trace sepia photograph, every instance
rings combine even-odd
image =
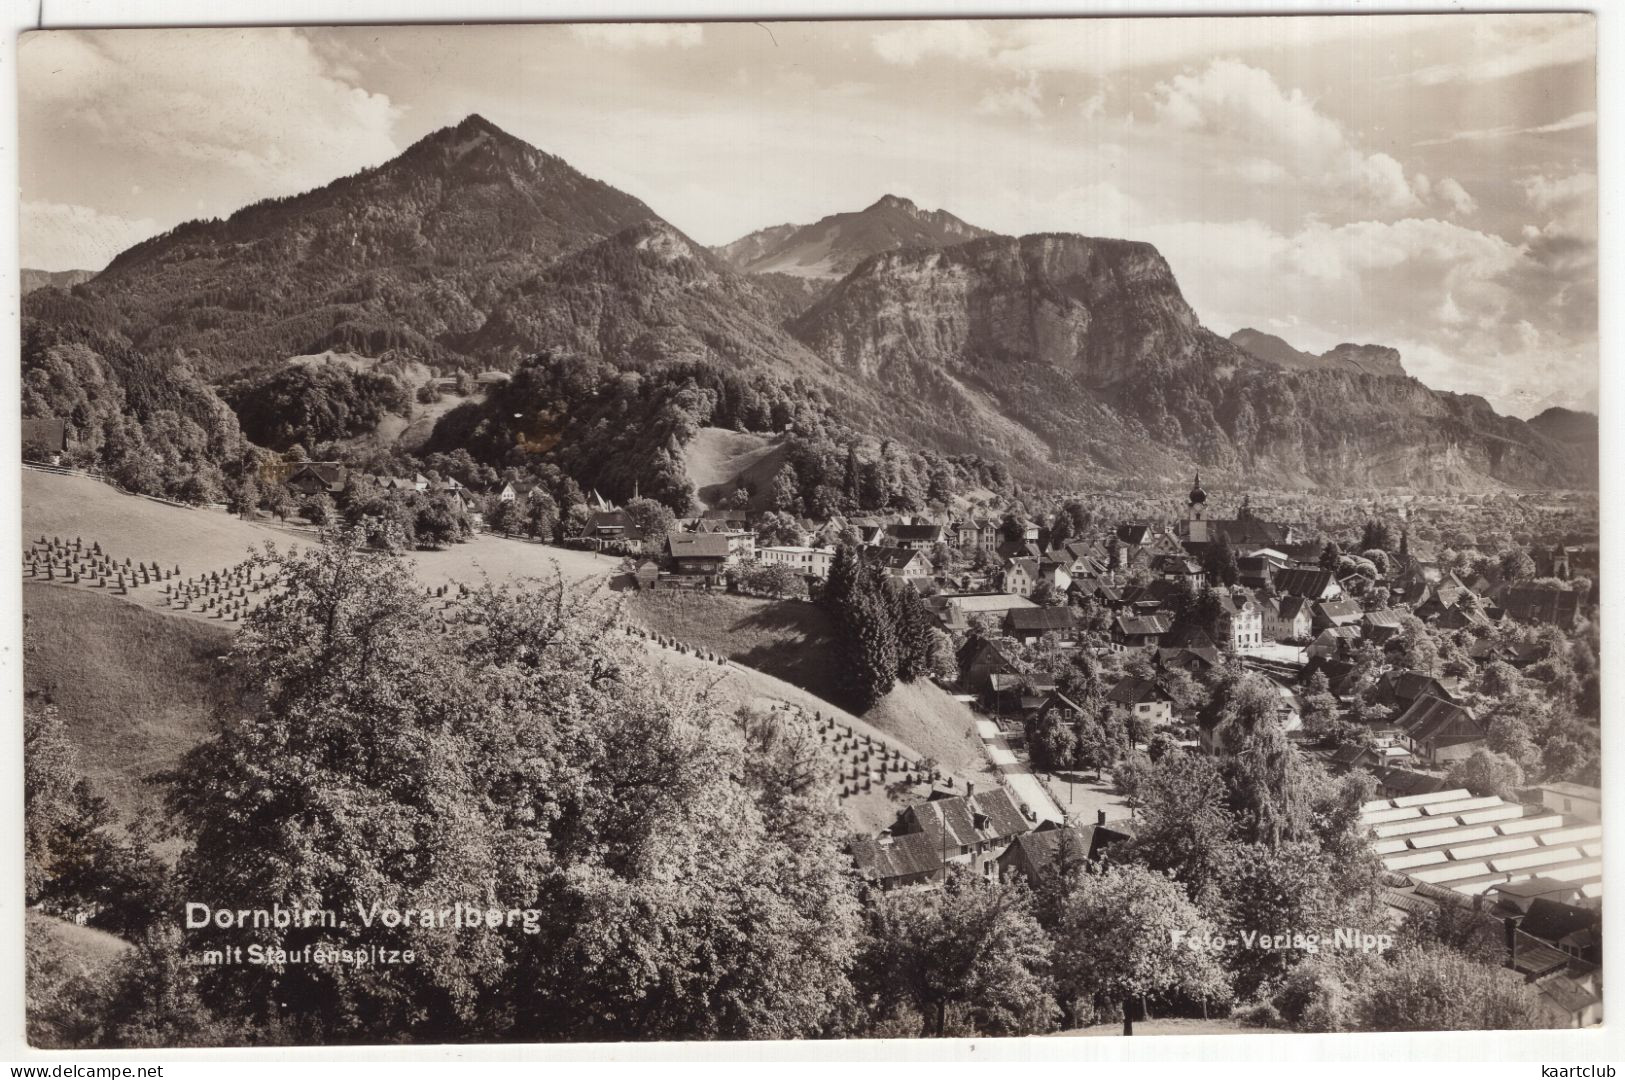
[[[16,41],[20,313],[21,873],[25,990],[17,1025],[34,1051],[663,1043],[1219,1036],[1262,1055],[1302,1034],[1592,1029],[1604,1023],[1597,16],[1547,12],[38,29]]]

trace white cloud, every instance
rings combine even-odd
[[[1470,33],[1463,47],[1472,54],[1469,58],[1422,68],[1413,77],[1425,86],[1453,82],[1481,82],[1506,78],[1541,69],[1586,61],[1596,57],[1595,16],[1582,13],[1546,13],[1537,15],[1463,16],[1462,28]]]
[[[1478,206],[1477,202],[1458,181],[1452,178],[1446,178],[1437,185],[1437,192],[1451,207],[1458,215],[1465,216],[1474,213]]]
[[[1279,17],[1091,18],[969,22],[927,22],[894,24],[871,39],[876,52],[887,61],[910,66],[931,57],[982,63],[1020,72],[1084,72],[1097,74],[1174,63],[1221,53],[1257,51],[1292,51],[1336,41],[1373,41],[1460,25],[1436,16],[1415,15],[1401,18],[1357,16]]]
[[[128,219],[79,205],[39,201],[24,201],[21,206],[20,237],[21,265],[32,269],[49,270],[85,269],[99,271],[116,255],[134,244],[159,232],[159,226],[150,219]]]
[[[621,50],[674,47],[688,49],[704,44],[703,25],[695,23],[604,23],[600,24],[578,24],[572,27],[572,35],[580,42]]]
[[[1043,118],[1043,111],[1039,104],[1040,94],[1036,78],[1032,78],[1024,85],[1007,87],[987,92],[978,103],[976,110],[977,114],[995,116],[1020,116],[1035,120]]]
[[[1401,210],[1418,206],[1420,199],[1399,162],[1386,153],[1366,153],[1354,146],[1338,122],[1318,111],[1316,104],[1298,89],[1284,90],[1269,72],[1233,59],[1220,59],[1198,71],[1182,73],[1153,87],[1149,94],[1156,122],[1178,131],[1205,135],[1224,142],[1231,152],[1249,153],[1253,174],[1262,178],[1266,172],[1257,162],[1272,162],[1279,168],[1278,179],[1290,178],[1366,199],[1383,208]]]
[[[336,77],[302,33],[287,29],[148,31],[47,31],[24,36],[19,52],[24,109],[49,116],[53,126],[83,152],[106,157],[85,162],[88,167],[122,168],[118,155],[137,153],[190,163],[183,168],[215,166],[251,176],[260,195],[293,193],[388,159],[398,152],[390,133],[399,111],[386,96],[365,91]]]
[[[905,24],[873,35],[872,45],[876,53],[886,61],[911,67],[928,57],[942,57],[958,60],[975,60],[989,58],[993,49],[993,38],[987,24],[967,21],[931,21]]]
[[[1432,146],[1461,141],[1481,141],[1528,135],[1556,134],[1596,126],[1597,116],[1595,110],[1584,110],[1545,124],[1520,127],[1512,125],[1500,125],[1495,127],[1454,132],[1447,136],[1417,143],[1418,146]]]
[[[1594,173],[1578,172],[1567,176],[1553,177],[1541,174],[1520,181],[1528,201],[1535,209],[1544,212],[1595,196],[1597,179]]]
[[[1188,300],[1208,326],[1224,334],[1242,326],[1273,327],[1298,348],[1318,353],[1344,340],[1385,344],[1400,349],[1407,370],[1437,388],[1482,394],[1499,409],[1525,411],[1529,400],[1548,394],[1554,378],[1564,379],[1576,401],[1583,401],[1596,385],[1595,314],[1582,291],[1568,307],[1553,299],[1552,275],[1528,244],[1513,244],[1493,234],[1435,218],[1406,218],[1395,222],[1363,221],[1337,225],[1317,221],[1284,232],[1256,220],[1221,223],[1179,222],[1144,223],[1131,236],[1153,242],[1168,259]],[[1582,285],[1589,278],[1583,270],[1575,278]]]

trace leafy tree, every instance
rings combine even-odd
[[[301,514],[312,524],[318,526],[324,526],[333,523],[336,516],[336,508],[332,499],[324,493],[319,493],[304,502],[300,509]]]
[[[524,530],[524,512],[517,500],[506,500],[496,499],[486,514],[487,527],[492,531],[504,536],[511,536]]]
[[[1079,876],[1061,906],[1055,937],[1055,979],[1061,994],[1074,1000],[1097,1000],[1120,1004],[1125,1035],[1132,1035],[1136,1003],[1143,998],[1178,994],[1191,999],[1224,1000],[1228,994],[1224,974],[1207,944],[1215,938],[1215,929],[1171,878],[1140,866],[1112,866],[1099,874]]]
[[[1246,935],[1254,932],[1267,939],[1282,934],[1289,942],[1295,934],[1320,933],[1330,928],[1354,925],[1344,914],[1333,868],[1317,844],[1298,840],[1273,847],[1261,844],[1239,844],[1229,850],[1220,878],[1220,923],[1232,945],[1224,954],[1224,963],[1238,997],[1251,998],[1261,989],[1278,987],[1294,966],[1308,957],[1308,952],[1292,948],[1271,948],[1250,944]]]
[[[1050,945],[1033,912],[1031,895],[1022,883],[995,883],[967,867],[951,866],[941,889],[878,897],[872,909],[868,951],[861,961],[857,981],[866,991],[876,1016],[896,1015],[904,1007],[921,1022],[915,1034],[940,1037],[960,1033],[949,1025],[958,1018],[965,1034],[1005,1035],[1041,1033],[1055,1027],[1055,1006],[1049,973]]]
[[[1279,843],[1283,840],[1302,836],[1310,825],[1308,770],[1302,755],[1289,739],[1281,715],[1281,702],[1272,682],[1251,672],[1231,671],[1215,681],[1212,697],[1202,714],[1202,725],[1213,727],[1226,756],[1225,766],[1231,789],[1231,801],[1253,842]]]
[[[1064,718],[1058,708],[1031,712],[1025,720],[1025,731],[1028,748],[1034,763],[1044,770],[1053,771],[1071,766],[1077,758],[1078,739],[1071,723]]]
[[[1063,509],[1056,512],[1051,524],[1049,532],[1049,541],[1051,549],[1059,548],[1066,544],[1075,535],[1074,520],[1070,513]]]
[[[561,527],[558,505],[551,494],[542,489],[533,489],[527,498],[524,511],[524,531],[532,538],[544,540],[552,540],[557,538]]]
[[[1363,552],[1374,550],[1385,552],[1396,550],[1396,544],[1391,525],[1380,519],[1368,519],[1363,528],[1358,548]]]
[[[150,931],[115,973],[115,982],[98,1042],[107,1046],[162,1049],[228,1046],[283,1041],[274,1037],[276,1022],[246,1023],[217,1006],[200,987],[195,967],[187,961],[180,932],[171,926],[160,926]]]
[[[1533,990],[1515,972],[1475,961],[1451,949],[1407,951],[1377,969],[1362,987],[1354,1011],[1357,1031],[1423,1031],[1464,1030],[1487,1031],[1546,1027]]]
[[[794,470],[788,467],[781,467],[774,477],[769,496],[770,505],[775,510],[794,513],[801,508],[801,498]]]
[[[444,625],[405,563],[368,552],[360,534],[333,532],[315,549],[255,556],[282,589],[246,619],[228,664],[233,677],[254,688],[252,716],[228,718],[181,762],[169,797],[189,842],[178,867],[186,896],[218,907],[250,894],[263,906],[319,905],[349,914],[346,926],[231,931],[231,943],[362,945],[415,949],[422,963],[356,978],[334,965],[226,966],[198,973],[198,991],[221,1012],[261,1028],[285,1021],[313,1041],[804,1037],[827,1032],[852,998],[847,976],[860,939],[859,913],[827,787],[769,783],[784,771],[753,755],[770,752],[714,710],[703,690],[649,670],[604,601],[543,582],[524,589],[485,585],[464,599],[464,621]],[[440,909],[459,902],[547,911],[547,919],[468,934],[415,925],[366,928],[354,913],[371,906]],[[188,947],[209,947],[221,937],[212,927],[189,935]]]
[[[1224,778],[1213,759],[1204,755],[1172,754],[1138,768],[1133,791],[1137,823],[1133,836],[1121,849],[1121,857],[1174,876],[1198,902],[1208,900],[1218,885],[1231,840],[1232,823],[1225,809],[1227,791]]]
[[[1001,521],[999,528],[1000,536],[1003,541],[1011,543],[1022,543],[1025,539],[1025,529],[1020,518],[1014,513],[1006,513]]]
[[[456,510],[448,497],[437,495],[426,499],[420,499],[417,504],[413,522],[413,531],[419,544],[432,548],[444,547],[466,537],[468,529],[466,519]]]
[[[1507,550],[1499,557],[1498,566],[1502,580],[1509,582],[1525,581],[1535,577],[1536,569],[1534,561],[1523,549],[1514,547]]]
[[[1335,572],[1338,568],[1343,554],[1335,541],[1328,541],[1324,547],[1319,559],[1319,565],[1321,569]]]
[[[25,754],[24,758],[25,894],[30,905],[71,918],[85,917],[89,925],[118,934],[137,935],[153,924],[168,904],[169,879],[163,865],[152,852],[144,825],[123,829],[109,803],[82,774],[78,758],[55,708],[27,705],[24,711]]]
[[[654,551],[663,547],[668,535],[675,525],[675,516],[668,506],[651,499],[641,498],[629,501],[625,508],[626,514],[643,533],[645,550]]]
[[[1516,802],[1517,791],[1524,783],[1523,770],[1514,758],[1481,747],[1467,758],[1452,764],[1446,776],[1446,783],[1451,787],[1462,787],[1479,796],[1496,796]]]
[[[260,487],[253,473],[249,471],[238,481],[227,488],[227,506],[228,512],[241,517],[251,516],[257,511],[261,498]]]

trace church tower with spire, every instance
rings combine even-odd
[[[1193,487],[1188,496],[1189,509],[1186,525],[1186,540],[1196,543],[1206,543],[1209,538],[1208,534],[1207,509],[1206,505],[1207,495],[1200,482],[1199,472],[1194,475]]]

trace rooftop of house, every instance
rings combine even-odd
[[[1171,619],[1163,615],[1152,615],[1150,616],[1127,616],[1118,618],[1113,625],[1122,636],[1159,636],[1167,632],[1171,624]]]
[[[1064,826],[1028,832],[1016,837],[1007,856],[1021,855],[1034,869],[1047,869],[1056,863],[1065,851],[1069,857],[1096,860],[1108,845],[1131,838],[1126,828],[1099,824]]]
[[[1127,676],[1117,682],[1107,693],[1107,700],[1114,703],[1131,705],[1150,702],[1166,702],[1172,698],[1159,680]]]
[[[1484,739],[1487,732],[1471,710],[1453,702],[1428,694],[1417,699],[1395,720],[1395,724],[1414,742],[1449,743]]]
[[[1570,797],[1593,801],[1600,801],[1601,793],[1598,788],[1567,781],[1543,783],[1537,786],[1541,789],[1553,791]]]
[[[1323,595],[1335,579],[1335,574],[1329,570],[1292,567],[1276,571],[1271,580],[1277,593],[1284,596],[1299,596],[1317,598]]]
[[[1464,789],[1454,788],[1370,801],[1361,807],[1361,824],[1369,829],[1374,850],[1387,874],[1401,883],[1415,884],[1419,891],[1438,890],[1443,896],[1475,897],[1499,886],[1538,877],[1574,881],[1587,896],[1601,896],[1601,826],[1551,812],[1543,807],[1520,805],[1494,796],[1474,797]]]
[[[1009,790],[1001,787],[966,795],[936,797],[904,808],[892,832],[896,834],[913,832],[924,833],[940,845],[965,846],[1008,839],[1030,830],[1032,826]]]
[[[917,560],[928,562],[925,555],[919,550],[890,547],[873,547],[865,550],[865,556],[887,570],[903,570]]]
[[[730,553],[730,543],[727,535],[720,533],[697,533],[693,534],[669,534],[667,538],[668,551],[675,558],[727,558]]]
[[[1077,624],[1076,613],[1069,607],[1031,607],[1011,609],[1008,613],[1005,620],[1011,632],[1043,632],[1072,630]]]
[[[1548,896],[1540,896],[1533,900],[1519,927],[1523,932],[1541,940],[1561,945],[1577,935],[1583,936],[1599,924],[1601,915],[1594,910],[1561,902]]]
[[[1358,601],[1347,599],[1334,601],[1319,601],[1312,604],[1311,610],[1318,620],[1336,625],[1357,624],[1364,613]]]

